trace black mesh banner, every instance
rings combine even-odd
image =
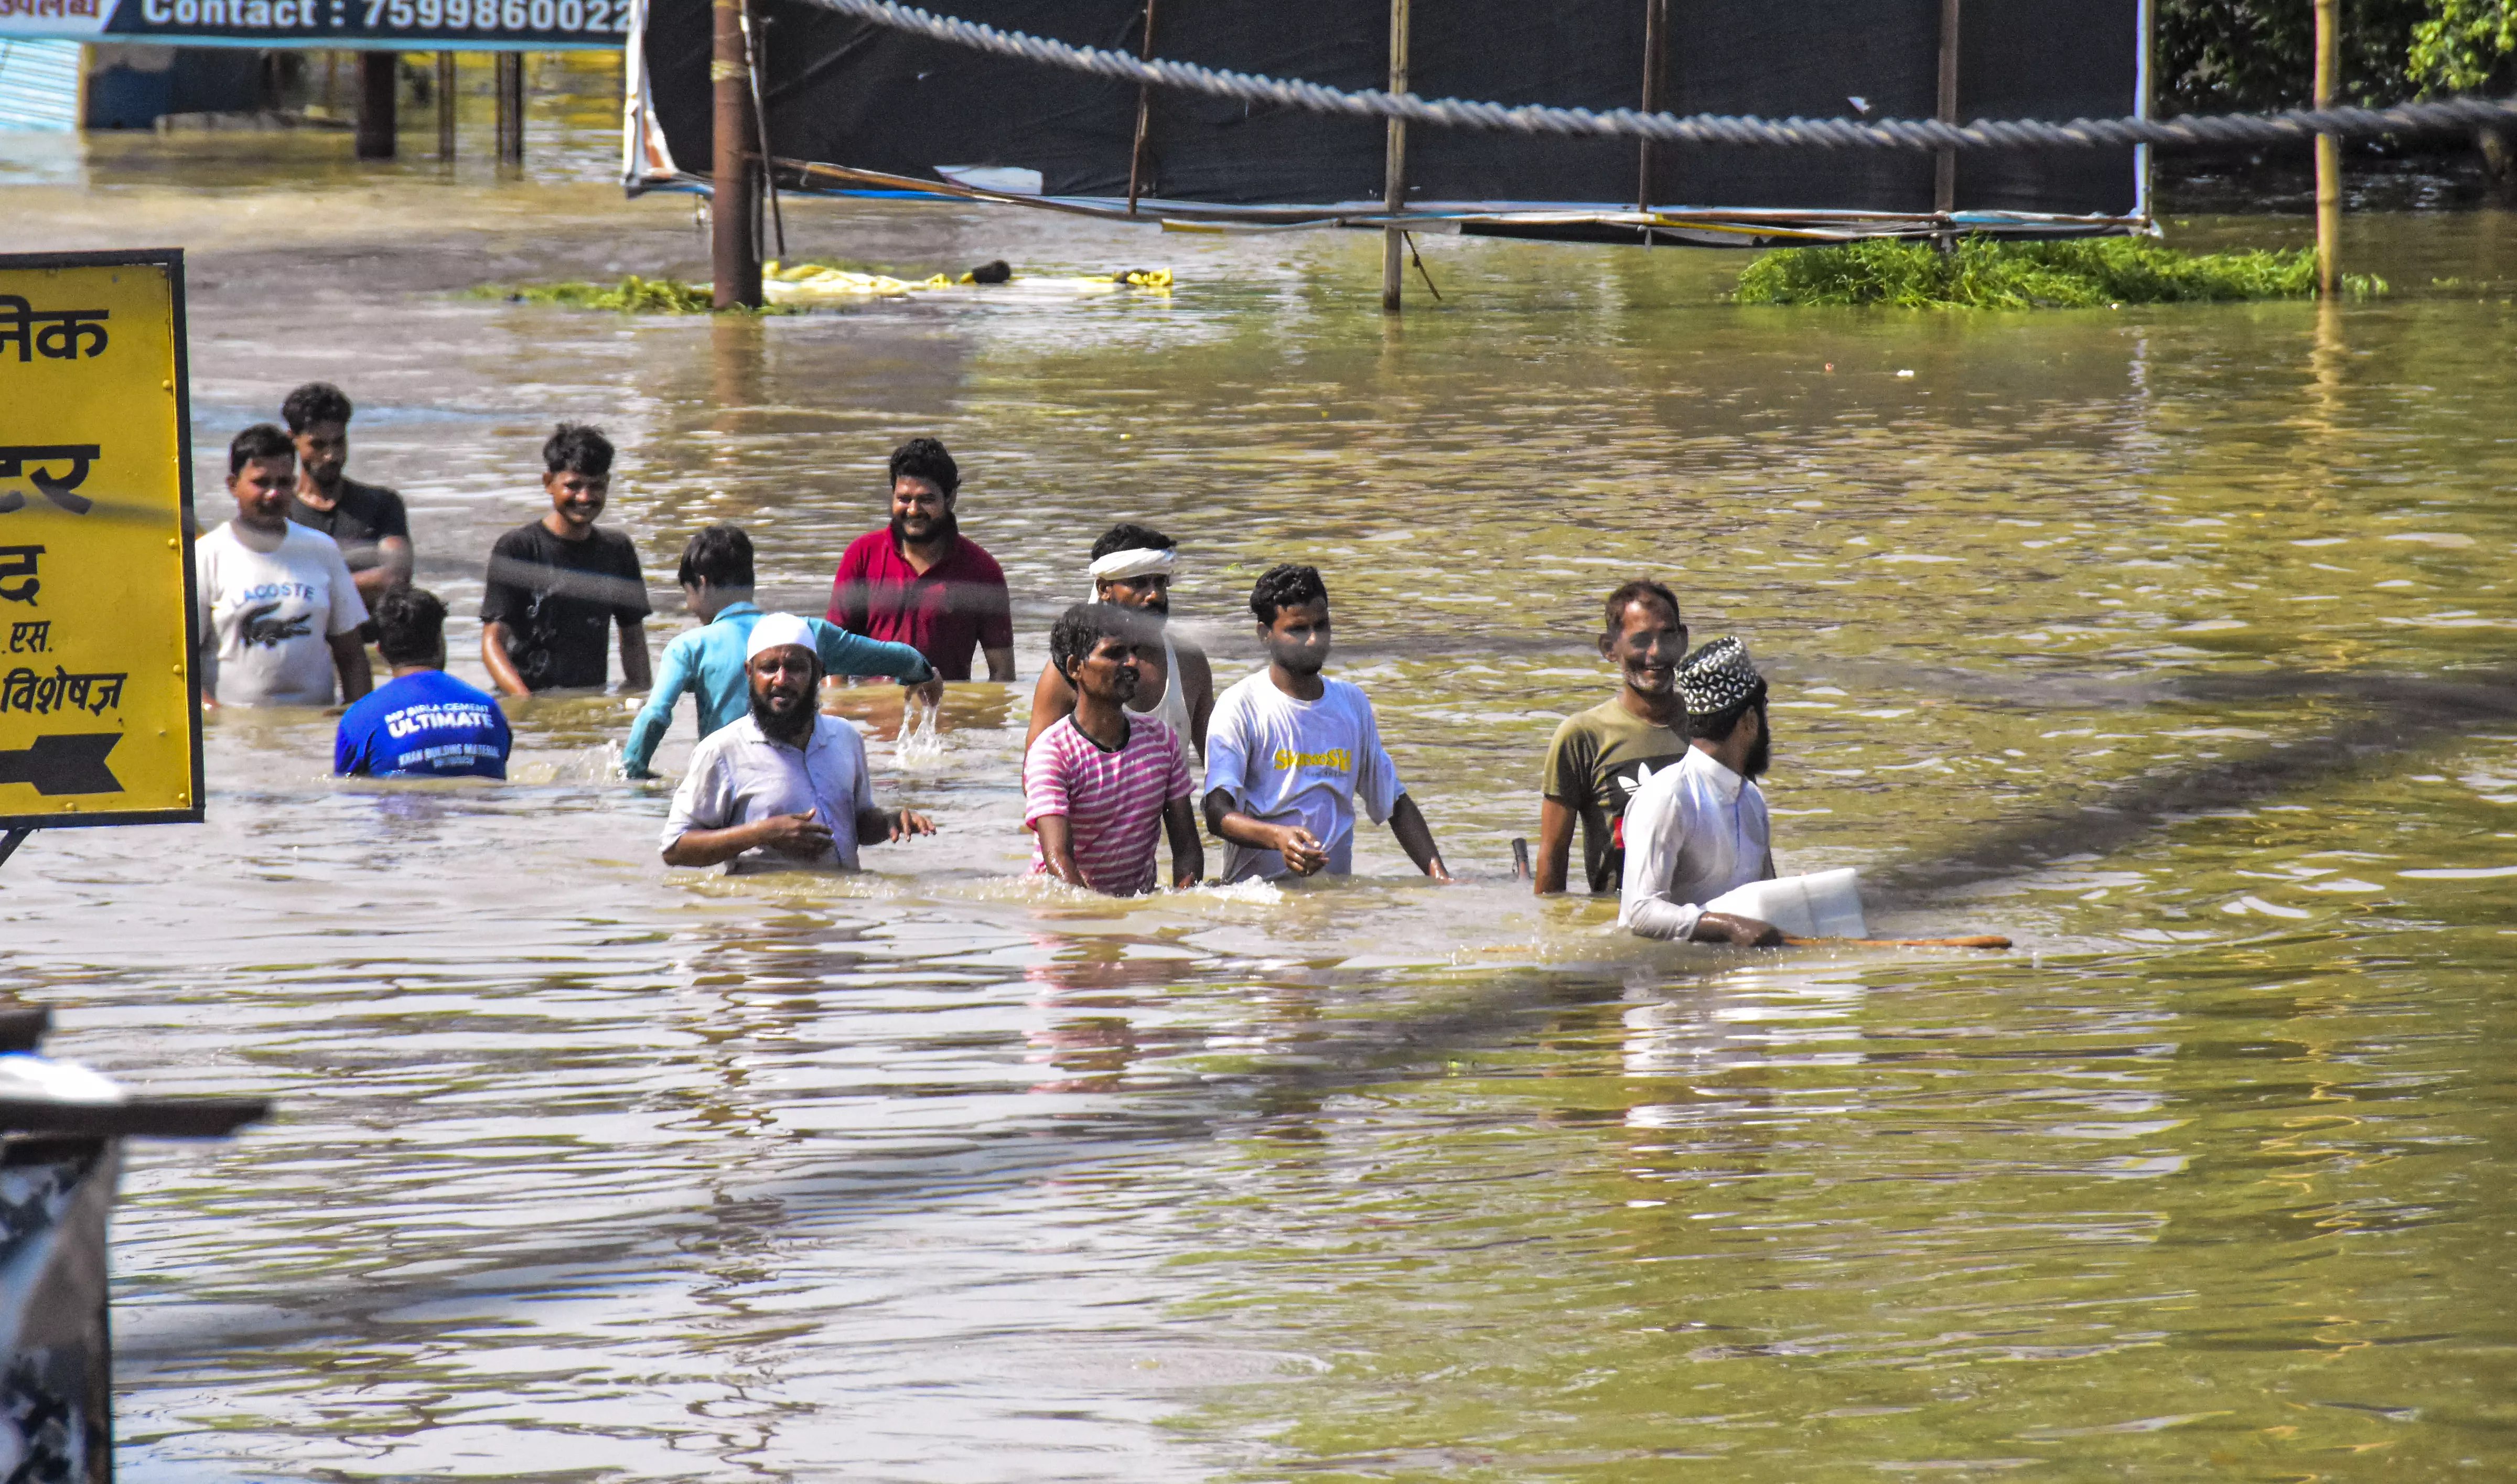
[[[792,0],[754,0],[773,154],[930,181],[976,167],[1048,196],[1125,197],[1137,109],[1136,87],[915,38]],[[1471,203],[1610,210],[1653,206],[1928,213],[1934,206],[1934,157],[1914,151],[1655,148],[1649,188],[1637,142],[1518,137],[1417,126],[1409,134],[1410,207]],[[1937,111],[1941,0],[1804,0],[1790,7],[1741,0],[1668,0],[1660,107],[1676,113],[1929,118]],[[1410,89],[1420,96],[1612,109],[1643,104],[1647,0],[1449,0],[1413,9]],[[1224,206],[1321,206],[1378,200],[1383,188],[1385,126],[1156,89],[1139,187],[1147,197]],[[1959,29],[1959,119],[2121,116],[2136,112],[2141,37],[2137,0],[1966,0]],[[1152,54],[1163,58],[1357,90],[1386,85],[1387,10],[1347,0],[1157,0]],[[1957,162],[1957,209],[2115,217],[2139,208],[2131,149],[1970,152]],[[706,0],[651,0],[645,50],[653,113],[682,169],[704,171],[710,156]],[[1001,28],[1134,54],[1143,46],[1144,0],[954,0],[936,9]]]

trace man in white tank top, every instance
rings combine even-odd
[[[1104,534],[1091,548],[1088,601],[1119,604],[1147,613],[1163,623],[1160,649],[1145,646],[1137,657],[1141,679],[1136,695],[1127,703],[1130,710],[1157,718],[1195,748],[1192,764],[1202,760],[1215,696],[1210,660],[1193,643],[1176,638],[1168,627],[1170,583],[1176,562],[1176,542],[1164,533],[1139,525],[1121,524]],[[1054,666],[1044,666],[1036,686],[1024,748],[1076,708],[1076,692]]]

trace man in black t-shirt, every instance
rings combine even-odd
[[[550,513],[500,537],[491,549],[482,609],[484,663],[499,692],[515,696],[555,688],[601,687],[608,681],[607,630],[617,625],[624,687],[639,691],[651,686],[651,672],[642,621],[651,611],[638,559],[629,537],[594,525],[606,502],[614,447],[598,429],[563,422],[543,446]]]
[[[351,401],[337,387],[321,381],[301,385],[284,400],[282,413],[297,451],[297,487],[288,506],[287,519],[331,536],[339,547],[361,596],[370,609],[385,592],[409,583],[414,561],[405,504],[397,491],[348,479],[344,471],[349,450],[348,426],[354,411]]]

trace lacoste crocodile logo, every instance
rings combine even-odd
[[[285,641],[311,633],[311,613],[286,621],[270,617],[282,606],[274,602],[248,609],[241,614],[238,628],[239,643],[246,647],[276,648]]]

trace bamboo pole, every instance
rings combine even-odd
[[[787,255],[782,207],[775,175],[773,151],[766,119],[764,75],[766,67],[764,37],[753,33],[747,6],[743,13],[749,103],[759,152],[758,192],[766,198],[767,214],[775,233],[774,241],[778,257],[783,261]],[[755,210],[754,242],[761,241],[760,223]]]
[[[1387,122],[1385,185],[1385,213],[1394,216],[1404,210],[1406,125],[1394,117]],[[1389,92],[1395,95],[1409,92],[1409,61],[1410,0],[1390,0]],[[1382,301],[1385,314],[1395,314],[1401,311],[1404,257],[1404,232],[1396,226],[1386,227]]]
[[[2013,946],[2012,940],[2003,935],[1975,935],[1940,938],[1879,940],[1875,939],[1816,938],[1784,935],[1784,946],[1797,947],[1848,946],[1853,947],[1916,947],[2006,950]]]
[[[1641,106],[1645,113],[1660,112],[1665,106],[1668,0],[1645,0],[1644,53]],[[1656,197],[1654,142],[1644,139],[1639,145],[1638,211],[1649,211]],[[1645,244],[1650,244],[1650,232],[1645,229]]]
[[[2340,290],[2339,236],[2341,210],[2341,171],[2338,137],[2330,134],[2320,134],[2315,142],[2317,250],[2320,294],[2330,299]],[[2339,79],[2339,0],[2315,0],[2315,68],[2314,105],[2320,109],[2333,106]]]
[[[744,0],[712,0],[712,48],[709,75],[712,87],[711,235],[712,306],[718,310],[758,308],[763,301],[749,110],[749,71],[745,36]]]
[[[1150,86],[1140,83],[1132,139],[1128,191],[1128,212],[1131,217],[1136,214],[1150,119]],[[1139,53],[1140,60],[1150,61],[1153,55],[1156,0],[1146,0]]]
[[[1958,122],[1961,0],[1941,0],[1938,72],[1937,119],[1952,125]],[[1953,149],[1944,148],[1936,152],[1934,210],[1944,217],[1955,210],[1956,201],[1956,155]],[[1943,233],[1943,245],[1951,240],[1950,234]]]
[[[437,121],[437,154],[442,161],[452,161],[456,153],[456,105],[457,87],[456,54],[449,50],[442,50],[435,54]]]

